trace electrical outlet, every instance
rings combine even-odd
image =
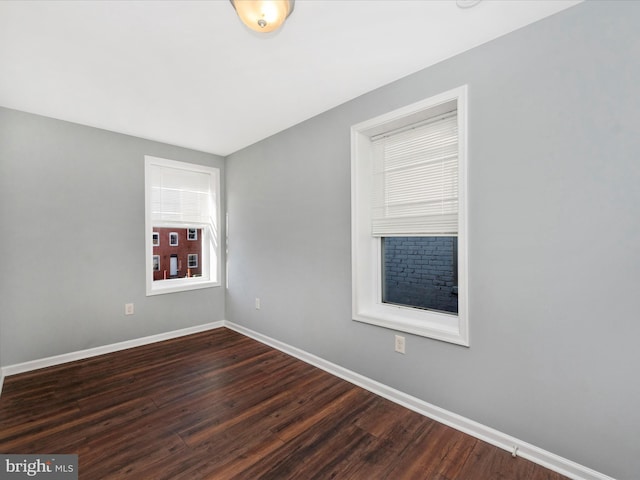
[[[405,337],[403,336],[395,335],[395,351],[399,353],[405,354]]]
[[[128,303],[126,304],[125,305],[125,315],[133,315],[134,313],[134,304],[132,303]]]
[[[256,297],[255,300],[255,308],[256,310],[260,310],[261,307],[260,302],[260,298]]]

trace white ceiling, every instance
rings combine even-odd
[[[385,84],[564,9],[580,2],[573,0],[485,0],[473,8],[460,9],[454,0],[297,0],[294,11],[282,30],[266,37],[243,27],[228,0],[202,1],[0,1],[0,105],[65,120],[222,155],[226,155]]]

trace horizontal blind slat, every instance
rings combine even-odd
[[[211,177],[209,173],[183,170],[165,166],[151,165],[151,215],[153,223],[172,222],[180,222],[188,224],[210,224],[214,210],[211,204]]]
[[[372,208],[372,235],[377,236],[389,236],[443,234],[457,234],[458,214],[458,159],[457,114],[449,117],[392,135],[382,137],[374,142],[374,153],[372,169],[373,181]]]

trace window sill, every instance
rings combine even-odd
[[[218,287],[222,284],[218,282],[210,281],[204,281],[198,277],[192,277],[189,279],[182,278],[178,279],[172,279],[162,280],[162,284],[152,284],[147,290],[147,296],[151,296],[164,294],[181,292],[207,288]]]
[[[380,304],[370,310],[364,310],[353,313],[353,320],[390,329],[463,346],[469,347],[468,333],[464,329],[464,324],[457,316],[438,312],[418,310],[401,306],[385,305]]]

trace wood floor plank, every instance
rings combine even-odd
[[[269,457],[261,459],[249,468],[237,474],[234,478],[267,478],[271,479],[294,478],[313,478],[321,469],[332,468],[349,450],[352,446],[364,436],[361,430],[354,426],[354,421],[361,412],[369,407],[375,399],[358,388],[354,387],[338,400],[340,407],[331,404],[325,408],[320,416],[313,416],[315,422],[276,451]]]
[[[481,441],[477,441],[472,453],[465,464],[461,466],[459,473],[462,478],[468,478],[471,480],[480,480],[484,478],[502,478],[512,480],[531,480],[537,471],[546,470],[537,467],[532,463],[520,458],[513,458],[509,452],[502,450],[496,450],[493,446]],[[547,471],[550,475],[547,480],[557,480],[565,478],[557,473]]]
[[[267,346],[225,328],[210,331],[7,377],[0,401],[0,453],[78,453],[80,480],[288,480],[292,479],[391,480],[419,479],[438,480],[563,480],[564,477],[420,415]]]

